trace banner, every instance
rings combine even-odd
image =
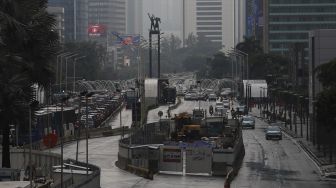
[[[113,43],[117,45],[139,45],[140,43],[140,35],[119,35],[115,33],[111,33],[115,36],[114,39]]]

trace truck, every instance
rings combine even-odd
[[[126,108],[128,109],[132,108],[132,105],[137,102],[137,97],[138,99],[137,92],[134,90],[126,90]]]
[[[177,92],[175,87],[167,87],[163,89],[163,94],[164,102],[166,103],[170,103],[175,104],[176,100]]]

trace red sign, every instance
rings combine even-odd
[[[57,144],[57,139],[58,141],[57,135],[53,133],[51,133],[43,137],[43,141],[44,145],[48,147],[48,148],[52,148],[53,147]]]
[[[101,36],[105,34],[106,30],[105,26],[100,24],[95,24],[93,25],[89,25],[88,32],[89,36]]]

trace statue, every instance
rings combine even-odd
[[[150,15],[148,12],[148,16],[151,22],[151,26],[150,30],[153,31],[151,30],[155,29],[154,20],[155,22],[155,16],[154,15]]]
[[[154,30],[159,31],[159,23],[161,23],[161,21],[159,17],[156,17],[155,20],[155,25]]]

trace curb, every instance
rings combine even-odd
[[[288,128],[283,126],[284,122],[280,121],[278,122],[281,123],[280,129],[291,139],[293,143],[299,146],[313,162],[316,166],[318,169],[320,173],[321,179],[325,181],[336,181],[336,171],[334,174],[334,172],[329,175],[332,177],[326,177],[326,173],[324,168],[323,170],[323,166],[319,160],[313,152],[300,140],[297,139],[302,137],[296,135],[289,130],[288,129]],[[268,124],[269,124],[265,118],[251,114],[252,115]]]

